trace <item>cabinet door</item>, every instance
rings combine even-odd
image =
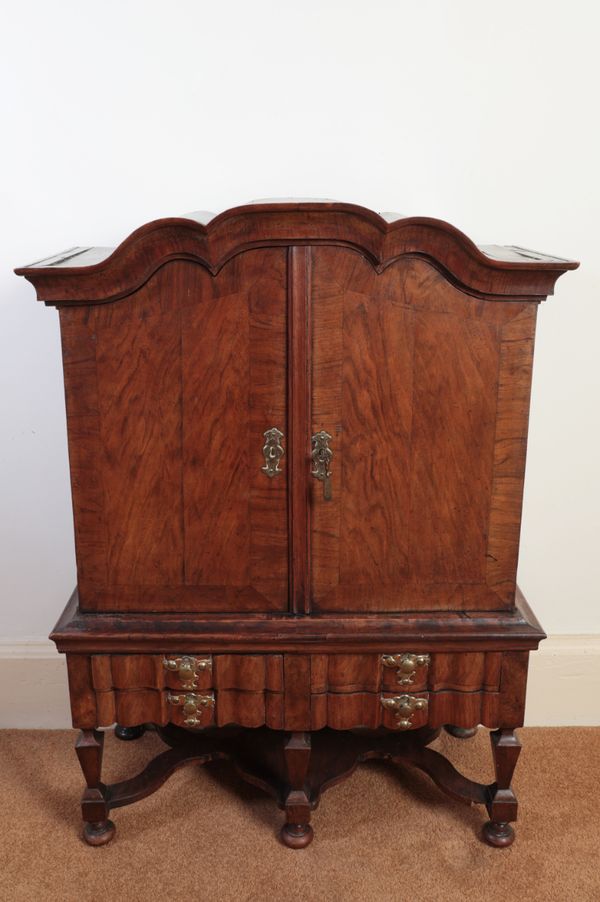
[[[514,598],[536,303],[479,301],[454,287],[427,260],[404,256],[380,273],[361,255],[347,248],[320,247],[313,250],[312,283],[312,431],[330,433],[331,500],[325,500],[322,482],[311,480],[311,573],[313,609],[325,611],[472,610],[509,608]]]
[[[229,261],[215,277],[199,264],[176,260],[159,269],[136,293],[111,304],[61,310],[81,608],[88,610],[139,611],[275,611],[288,609],[288,573],[286,455],[281,460],[275,477],[265,473],[265,430],[286,431],[286,251],[277,248],[246,252]]]

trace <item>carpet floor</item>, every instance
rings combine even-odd
[[[111,845],[90,849],[81,839],[78,801],[83,781],[73,749],[75,731],[0,731],[0,784],[4,824],[0,841],[0,899],[75,902],[211,900],[245,902],[382,900],[386,902],[454,900],[600,900],[600,728],[532,728],[519,731],[524,747],[513,783],[522,807],[515,845],[505,850],[492,849],[477,839],[485,815],[481,808],[464,806],[446,797],[421,772],[374,762],[362,765],[350,779],[326,792],[313,818],[315,842],[303,851],[288,850],[276,840],[283,816],[269,797],[238,779],[227,762],[181,769],[154,796],[113,813],[118,832]],[[153,732],[131,743],[118,742],[110,732],[105,746],[104,775],[107,783],[131,776],[164,745]],[[444,734],[434,743],[471,779],[493,780],[488,734],[482,729],[474,739],[460,741]]]

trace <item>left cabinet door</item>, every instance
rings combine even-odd
[[[83,610],[128,611],[268,612],[288,610],[288,582],[286,396],[286,251],[278,247],[249,251],[233,258],[214,276],[200,264],[180,260],[167,263],[134,293],[113,303],[61,308],[61,320],[80,603]],[[281,449],[273,449],[275,476],[266,473],[265,432],[274,428],[283,434],[275,437],[285,452],[275,469]]]

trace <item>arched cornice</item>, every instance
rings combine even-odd
[[[214,274],[235,255],[254,248],[300,244],[330,244],[347,246],[361,253],[380,271],[404,255],[418,255],[427,259],[447,276],[453,284],[473,295],[494,300],[541,299],[552,292],[555,281],[563,272],[577,267],[578,263],[509,248],[495,248],[494,256],[489,256],[458,229],[441,220],[419,217],[408,217],[389,222],[375,212],[356,205],[330,202],[286,202],[252,204],[230,209],[203,223],[191,218],[165,218],[148,223],[135,231],[101,261],[85,265],[91,254],[84,252],[53,262],[45,261],[15,270],[34,284],[39,299],[51,304],[103,303],[119,299],[138,289],[161,267],[171,260],[189,260],[204,266]]]

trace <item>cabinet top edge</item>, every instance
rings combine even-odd
[[[139,288],[159,266],[170,260],[185,259],[201,263],[214,274],[236,254],[256,248],[300,244],[329,244],[347,246],[365,255],[377,269],[382,269],[402,256],[412,254],[421,255],[441,267],[459,286],[483,296],[511,299],[530,298],[540,300],[552,292],[554,283],[561,274],[578,267],[579,262],[529,250],[518,246],[477,245],[462,231],[441,219],[378,213],[358,205],[333,201],[286,200],[275,202],[255,202],[232,208],[216,215],[200,212],[178,217],[157,219],[138,228],[116,247],[75,247],[16,269],[15,274],[24,276],[36,286],[39,300],[63,303],[93,303],[116,299]]]

